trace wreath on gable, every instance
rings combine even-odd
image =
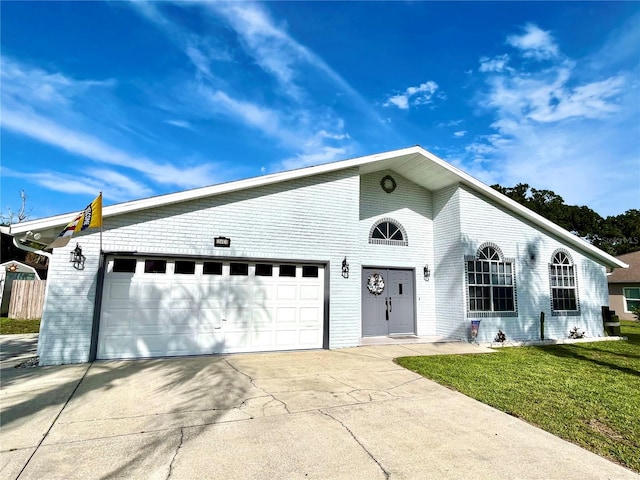
[[[378,273],[373,273],[368,277],[368,281],[367,286],[369,292],[374,295],[380,295],[384,291],[385,285],[383,277]]]

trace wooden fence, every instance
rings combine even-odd
[[[8,317],[16,319],[40,319],[42,316],[46,284],[46,280],[14,280],[11,287],[11,295],[10,299]]]

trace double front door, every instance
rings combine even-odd
[[[362,336],[381,336],[411,334],[415,334],[414,289],[414,270],[383,268],[363,268],[362,281]]]

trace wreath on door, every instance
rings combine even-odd
[[[369,292],[374,295],[380,295],[384,291],[385,285],[383,277],[378,273],[372,273],[368,278],[367,287]]]

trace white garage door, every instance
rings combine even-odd
[[[108,258],[103,295],[97,354],[98,359],[128,358],[321,348],[323,344],[324,302],[324,267],[316,265],[287,264],[283,263],[145,258],[116,258]]]

